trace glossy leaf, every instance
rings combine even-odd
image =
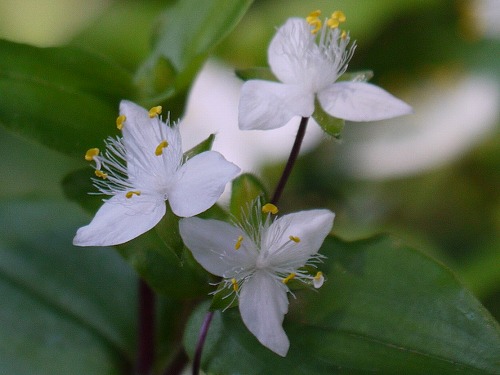
[[[134,91],[131,84],[131,77],[125,70],[103,58],[71,47],[49,48],[41,48],[0,40],[0,124],[11,130],[61,152],[74,156],[82,156],[88,148],[101,144],[103,139],[115,129],[114,121],[118,112],[118,104],[120,99],[133,96]]]
[[[281,358],[265,348],[246,330],[236,309],[216,313],[204,352],[203,367],[208,373],[227,374],[267,374],[272,367],[274,374],[371,374],[375,372],[386,374],[498,374],[500,370],[500,328],[492,317],[447,268],[424,255],[402,245],[391,237],[380,236],[371,239],[349,243],[332,238],[327,239],[320,252],[329,257],[320,267],[327,276],[327,281],[318,293],[308,290],[296,292],[297,300],[291,299],[290,313],[285,317],[284,327],[292,344],[287,357]],[[202,319],[207,309],[205,304],[194,315],[189,324],[185,338],[185,344],[189,353],[193,353],[194,345]]]
[[[71,244],[76,228],[86,220],[82,212],[73,205],[59,201],[29,202],[14,201],[0,203],[0,294],[2,301],[0,315],[0,373],[13,375],[22,374],[54,375],[63,374],[122,374],[129,369],[134,358],[135,343],[136,297],[136,277],[125,262],[109,248],[75,248]]]
[[[167,103],[167,106],[173,113],[174,118],[180,116],[183,108],[177,110],[177,106],[184,102],[186,91],[208,55],[221,40],[234,28],[251,4],[252,0],[236,0],[229,2],[222,0],[208,0],[201,2],[197,0],[186,0],[174,4],[161,15],[154,41],[153,50],[150,56],[139,69],[136,76],[136,81],[141,93],[141,102],[146,105],[152,105],[158,103]],[[168,104],[173,99],[174,104]]]

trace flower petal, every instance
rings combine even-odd
[[[324,110],[331,115],[335,117],[351,121],[373,121],[391,118],[411,113],[412,107],[384,90],[372,84],[361,82],[338,82],[329,86],[318,94],[318,98]]]
[[[252,334],[254,334],[260,343],[279,355],[285,357],[289,348],[289,341],[285,332],[282,327],[284,316],[288,310],[287,287],[266,271],[260,270],[244,282],[241,288],[239,299],[239,309],[243,321]]]
[[[244,83],[241,90],[241,94],[239,104],[239,128],[243,130],[252,130],[256,129],[263,130],[275,129],[283,126],[295,116],[310,117],[314,110],[314,95],[304,90],[304,88],[298,86],[258,80],[251,80]]]
[[[298,18],[290,18],[284,25],[280,27],[270,43],[268,50],[268,60],[270,68],[277,78],[284,83],[292,84],[297,83],[304,83],[309,79],[307,73],[309,70],[307,62],[317,49],[315,42],[315,36],[311,32],[311,27],[304,19]]]
[[[135,195],[130,198],[126,198],[124,194],[117,195],[106,201],[96,214],[90,224],[79,229],[72,243],[78,246],[110,246],[124,243],[137,237],[152,228],[158,223],[165,213],[166,208],[163,200],[158,197],[150,196],[144,194],[139,196]]]
[[[194,257],[203,268],[215,275],[228,278],[232,278],[238,276],[230,270],[239,270],[249,268],[255,265],[255,259],[257,255],[257,250],[255,246],[242,230],[227,223],[216,220],[205,220],[195,217],[180,220],[179,225],[180,234],[185,244],[191,251]],[[239,236],[243,236],[240,249],[236,250],[235,245],[239,238]]]
[[[240,172],[240,168],[225,159],[220,153],[213,151],[208,151],[197,155],[187,161],[176,173],[175,178],[168,192],[168,199],[173,212],[177,215],[183,217],[188,217],[196,215],[210,208],[218,199],[223,192],[226,184]]]
[[[261,248],[269,251],[268,259],[272,266],[296,268],[302,267],[313,254],[317,253],[325,238],[332,229],[335,214],[328,210],[321,209],[315,210],[303,211],[286,215],[274,221],[263,235]],[[297,242],[290,240],[291,235],[300,241]]]
[[[150,118],[147,110],[130,101],[122,100],[120,104],[120,115],[125,115],[126,118],[124,122],[122,131],[124,144],[126,149],[128,177],[132,180],[139,180],[150,179],[154,176],[169,176],[173,174],[180,164],[182,157],[181,139],[178,126],[169,126],[160,120],[158,116]],[[168,142],[168,146],[160,157],[155,154],[158,145],[165,140]],[[155,183],[152,181],[145,181],[145,185]]]

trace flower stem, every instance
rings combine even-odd
[[[193,363],[192,372],[193,375],[198,375],[200,370],[201,362],[201,357],[205,341],[214,313],[213,311],[209,311],[205,316],[200,332],[197,344]]]
[[[283,171],[270,203],[276,205],[281,197],[282,193],[290,175],[299,154],[300,149],[305,135],[306,129],[308,123],[309,117],[302,117],[296,137],[293,145],[286,165]]]
[[[302,117],[296,137],[295,141],[293,145],[286,165],[283,171],[273,196],[271,203],[276,204],[279,200],[299,154],[300,150],[305,134],[309,118],[310,117]],[[214,313],[213,311],[209,311],[205,316],[200,332],[193,362],[192,375],[198,375],[200,369],[202,352],[205,341]]]
[[[153,291],[144,280],[140,279],[139,282],[139,298],[138,325],[138,349],[136,367],[136,375],[150,375],[154,364],[155,341],[154,333],[155,325],[155,296]]]

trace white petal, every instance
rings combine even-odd
[[[126,116],[122,131],[123,139],[127,153],[127,167],[129,179],[136,180],[152,179],[152,176],[167,176],[172,175],[179,165],[182,157],[181,140],[179,131],[177,126],[170,127],[161,121],[158,116],[150,118],[147,110],[130,101],[123,100],[120,104],[120,114]],[[155,153],[157,147],[163,140],[167,140],[168,146],[164,151],[162,156],[157,156]],[[152,184],[152,181],[145,181],[145,184]]]
[[[393,96],[386,91],[372,84],[361,82],[338,82],[329,86],[318,94],[318,98],[324,110],[331,115],[339,118],[351,121],[373,121],[391,118],[411,113],[413,108],[401,100]]]
[[[226,160],[220,153],[213,151],[207,151],[195,156],[187,161],[176,173],[174,182],[170,187],[168,193],[168,199],[173,212],[177,215],[183,217],[188,217],[196,215],[210,208],[218,199],[223,192],[226,184],[240,172],[240,168]]]
[[[289,341],[285,332],[282,327],[284,316],[288,310],[287,290],[285,286],[270,274],[262,270],[256,272],[253,276],[245,281],[242,285],[239,300],[239,308],[242,319],[244,323],[250,331],[262,344],[274,352],[284,357],[287,353],[289,348]]]
[[[262,237],[262,249],[268,249],[269,253],[269,261],[272,266],[297,268],[303,266],[312,255],[318,252],[325,238],[332,229],[335,214],[328,210],[321,209],[315,210],[303,211],[286,215],[274,221]],[[290,236],[298,237],[299,242],[290,241]],[[288,242],[288,246],[282,246]]]
[[[179,225],[180,234],[185,244],[191,251],[194,257],[206,270],[215,275],[228,278],[232,278],[237,275],[233,272],[242,268],[249,268],[255,265],[255,259],[257,255],[257,251],[255,246],[242,230],[222,221],[214,220],[205,220],[195,217],[180,220]],[[243,240],[239,249],[235,250],[235,245],[238,240],[239,236],[243,236]]]
[[[124,243],[137,237],[152,228],[158,223],[165,213],[166,208],[164,201],[155,197],[145,195],[137,196],[135,195],[128,199],[123,195],[117,195],[108,200],[104,204],[98,211],[90,224],[79,229],[72,243],[78,246],[110,246]]]
[[[241,94],[239,104],[239,128],[243,130],[254,130],[252,129],[266,130],[278,128],[283,126],[295,116],[310,117],[314,110],[314,95],[308,92],[302,87],[296,85],[292,85],[258,80],[251,80],[244,83],[241,90]]]
[[[280,27],[270,43],[268,50],[268,61],[272,71],[280,81],[291,84],[296,83],[302,83],[308,79],[306,74],[309,69],[307,62],[317,49],[315,42],[315,36],[311,32],[311,27],[304,19],[296,18],[290,18],[284,25]]]

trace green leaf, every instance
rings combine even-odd
[[[210,373],[225,374],[240,373],[251,374],[267,374],[272,367],[274,374],[401,374],[500,374],[500,330],[498,324],[473,296],[457,280],[450,270],[421,253],[401,245],[397,240],[385,235],[350,243],[328,237],[320,252],[328,257],[320,269],[326,273],[327,280],[318,293],[308,290],[296,292],[297,299],[290,298],[290,312],[285,318],[284,327],[292,344],[287,357],[281,358],[259,344],[244,326],[235,308],[224,313],[216,312],[203,357],[203,368]],[[189,353],[193,353],[200,323],[207,308],[205,304],[193,316],[186,331],[185,344]]]
[[[279,81],[272,72],[270,68],[266,67],[253,67],[255,68],[237,69],[235,72],[236,76],[245,81],[255,79],[263,80],[272,81],[278,82]]]
[[[77,248],[70,245],[77,227],[83,224],[86,219],[80,210],[68,203],[56,201],[15,201],[0,203],[0,297],[2,301],[0,315],[0,374],[24,374],[50,375],[83,374],[122,374],[129,369],[134,358],[135,343],[136,297],[136,278],[128,266],[115,252],[108,248]]]
[[[242,17],[252,2],[251,0],[234,0],[229,2],[222,0],[206,0],[202,2],[195,0],[178,1],[162,14],[154,41],[153,51],[150,56],[137,71],[136,82],[140,90],[141,102],[146,105],[153,105],[164,102],[174,118],[179,117],[183,109],[183,105],[187,90],[208,55],[221,40],[232,30]],[[174,105],[170,103],[171,99],[175,101]]]
[[[103,203],[103,201],[106,197],[98,192],[97,188],[93,185],[91,178],[94,176],[92,167],[86,167],[88,168],[79,169],[66,175],[62,181],[62,187],[66,198],[78,204],[90,214],[94,214]]]
[[[315,108],[314,112],[312,116],[314,119],[325,132],[331,136],[338,139],[340,138],[342,129],[344,128],[345,120],[333,117],[324,111],[321,105],[317,99],[315,99]]]
[[[184,153],[183,157],[183,161],[185,162],[191,158],[203,152],[211,150],[213,143],[215,139],[215,134],[210,134],[209,137],[200,143]]]
[[[370,80],[374,75],[373,71],[369,70],[366,70],[362,71],[348,72],[341,75],[337,80],[338,81],[342,81],[361,82],[366,82]]]
[[[260,197],[267,203],[268,199],[268,195],[262,182],[255,176],[246,172],[232,181],[232,190],[230,204],[230,213],[232,217],[238,220],[242,217],[243,212],[245,212],[248,207],[249,203]]]
[[[114,123],[118,110],[119,99],[132,96],[134,91],[131,85],[131,77],[126,71],[101,57],[71,47],[49,48],[41,48],[0,40],[0,123],[13,131],[56,150],[74,156],[82,156],[87,149],[98,144],[115,129]]]

